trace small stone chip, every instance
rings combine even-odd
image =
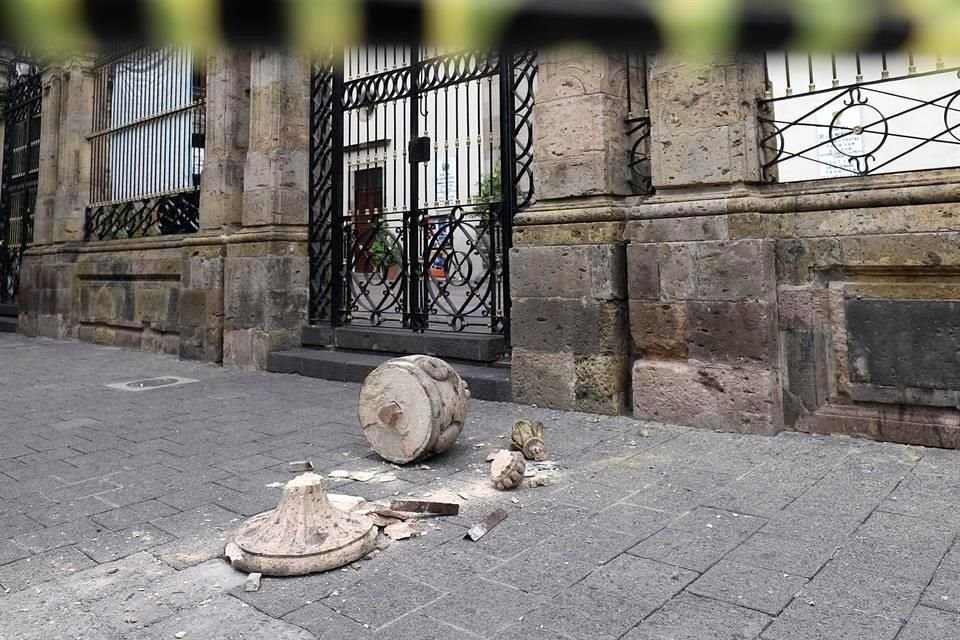
[[[260,573],[251,573],[246,580],[244,586],[244,592],[255,592],[259,591],[261,582],[262,574]]]
[[[174,636],[177,640],[181,640],[186,637],[186,632],[180,631],[182,632],[177,632]]]
[[[311,471],[315,468],[310,460],[306,460],[304,461],[300,461],[290,462],[288,466],[290,472],[304,472]]]

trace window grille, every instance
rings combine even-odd
[[[771,183],[960,167],[960,58],[937,55],[920,56],[910,53],[842,54],[821,54],[778,52],[766,55],[767,96],[760,102],[761,145],[764,178]]]
[[[4,114],[3,166],[2,192],[0,196],[0,304],[16,303],[23,253],[33,239],[33,216],[36,202],[39,168],[39,152],[41,128],[42,87],[39,69],[29,62],[18,60],[11,70]]]
[[[94,68],[94,104],[91,143],[91,201],[87,211],[86,239],[97,240],[192,233],[199,228],[199,186],[204,162],[206,78],[202,60],[189,51],[178,49],[129,48],[108,53],[100,58]]]

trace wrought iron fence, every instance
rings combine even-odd
[[[37,67],[22,59],[13,65],[6,98],[2,180],[2,194],[0,198],[0,304],[8,304],[16,301],[23,252],[33,239],[33,217],[36,201],[39,167],[39,151],[41,126],[41,76]]]
[[[783,52],[766,55],[767,92],[760,104],[761,148],[764,179],[772,183],[955,167],[960,166],[960,57],[918,56],[910,53],[825,55]]]
[[[91,144],[91,199],[86,218],[86,238],[96,240],[192,233],[199,228],[199,185],[204,161],[206,77],[202,58],[197,60],[190,51],[170,48],[128,48],[113,51],[101,57],[94,68],[94,104]]]
[[[353,323],[462,332],[508,333],[509,304],[507,263],[512,215],[532,201],[532,112],[536,66],[536,54],[466,51],[447,53],[415,47],[370,47],[347,51],[338,72],[328,61],[314,68],[311,137],[311,322]]]
[[[647,70],[647,57],[645,52],[627,51],[625,55],[627,106],[627,116],[625,121],[628,146],[627,166],[631,190],[636,195],[650,195],[654,193],[651,177],[650,160],[650,147],[651,125],[648,97]]]

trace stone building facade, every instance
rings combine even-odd
[[[856,434],[884,440],[948,447],[960,446],[960,169],[950,167],[789,183],[772,182],[763,110],[771,87],[763,56],[745,54],[713,63],[560,49],[539,52],[532,148],[536,200],[513,218],[510,264],[510,373],[514,401],[724,430],[770,434],[785,430]],[[84,217],[89,198],[93,58],[78,57],[44,69],[40,172],[33,240],[22,267],[18,312],[21,333],[160,351],[229,366],[265,368],[270,352],[299,346],[308,323],[311,272],[309,258],[311,65],[283,52],[220,50],[208,53],[205,158],[200,184],[199,230],[194,234],[97,241],[84,240]],[[956,131],[955,109],[943,108],[948,133]]]

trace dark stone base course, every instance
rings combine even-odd
[[[268,354],[267,371],[278,373],[293,373],[309,377],[344,382],[362,383],[372,371],[393,356],[373,353],[359,353],[313,349],[294,349],[286,351],[279,351]],[[511,400],[510,370],[505,367],[487,367],[463,363],[451,362],[454,368],[469,386],[472,397],[476,399],[506,402]]]
[[[303,328],[303,346],[322,347],[334,347],[338,349],[395,354],[421,354],[450,359],[489,363],[499,360],[507,353],[507,345],[503,336],[490,334],[486,335],[433,331],[419,333],[404,329],[346,326],[334,328],[323,326],[308,326]]]

